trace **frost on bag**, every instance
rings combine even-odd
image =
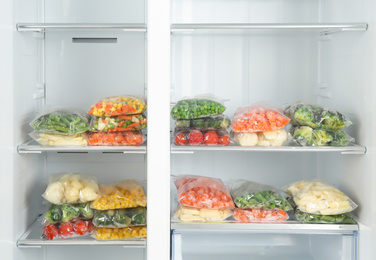
[[[38,131],[34,131],[28,135],[31,137],[37,142],[41,145],[46,146],[86,146],[87,144],[87,133],[85,132],[77,134],[71,135],[66,135],[54,133],[46,133]]]
[[[90,235],[94,229],[94,227],[91,221],[89,220],[84,220],[76,219],[69,222],[60,223],[54,224],[50,224],[43,227],[41,238],[43,240],[66,239],[74,238],[82,236]]]
[[[95,210],[93,221],[94,226],[99,227],[117,228],[121,228],[131,226],[146,225],[146,208],[142,207],[137,207],[135,208],[120,209],[112,210]]]
[[[125,131],[123,132],[92,132],[88,135],[88,139],[87,141],[89,146],[138,146],[144,143],[146,139],[146,138],[141,131]]]
[[[94,214],[93,209],[90,208],[90,203],[81,203],[77,204],[68,204],[58,205],[52,204],[49,209],[44,216],[42,223],[43,225],[47,224],[51,224],[63,222],[68,222],[72,220],[77,218],[87,220],[93,218]]]
[[[62,173],[54,175],[49,179],[48,186],[44,193],[42,195],[46,200],[53,204],[59,205],[69,203],[83,203],[95,200],[100,196],[99,189],[96,179],[79,173]]]
[[[314,129],[308,126],[296,126],[292,127],[290,131],[292,136],[292,140],[299,145],[304,146],[345,146],[350,143],[355,141],[355,139],[346,134],[343,130],[336,130],[318,129]]]
[[[145,239],[147,236],[147,231],[146,226],[131,226],[133,227],[117,228],[96,228],[93,233],[92,237],[98,240],[126,240]]]
[[[240,208],[258,208],[273,209],[277,208],[286,211],[292,210],[292,206],[288,202],[282,195],[275,187],[254,182],[250,181],[240,180],[241,181],[236,181],[231,184],[231,194],[236,206]]]
[[[234,207],[234,204],[231,198],[231,196],[228,190],[222,181],[219,179],[201,176],[189,175],[184,175],[176,178],[174,182],[178,192],[178,197],[179,203],[183,206],[198,208],[204,208],[215,209],[228,208],[230,209]]]
[[[232,214],[231,210],[227,208],[219,209],[196,208],[179,205],[177,210],[174,216],[175,218],[180,220],[183,222],[219,222],[223,221],[231,216]]]
[[[274,222],[287,220],[289,218],[288,214],[284,211],[280,209],[273,209],[257,208],[247,209],[235,208],[233,211],[233,217],[238,221],[247,223],[252,222]]]
[[[290,119],[281,112],[275,109],[270,108],[264,105],[248,105],[250,106],[239,107],[235,112],[232,122],[232,131],[237,132],[249,132],[247,133],[256,132],[269,131],[281,129],[289,123]]]
[[[138,131],[146,128],[147,122],[146,117],[142,114],[138,114],[136,115],[131,115],[111,117],[107,117],[103,118],[99,117],[92,117],[90,124],[90,132],[108,132],[131,131]]]
[[[47,109],[38,114],[30,123],[30,126],[35,130],[40,132],[51,133],[55,133],[67,135],[72,135],[82,133],[89,130],[90,116],[86,112],[80,109],[72,108],[56,108],[54,109]]]
[[[114,96],[108,97],[98,101],[93,105],[91,107],[88,113],[97,117],[105,117],[114,116],[129,115],[140,114],[146,111],[146,102],[144,96],[123,95],[125,96]]]
[[[175,134],[174,139],[175,145],[184,145],[197,146],[201,145],[212,146],[228,146],[232,142],[231,138],[226,130],[209,130],[205,131],[201,130],[192,129],[190,130],[178,130]]]
[[[295,216],[297,220],[303,223],[312,224],[355,224],[356,222],[351,213],[347,213],[334,215],[324,215],[312,214],[300,211],[301,210],[296,210],[295,212]]]
[[[284,145],[290,138],[290,136],[285,129],[279,129],[277,130],[268,131],[260,132],[251,132],[253,133],[240,132],[236,133],[232,132],[233,140],[234,138],[235,142],[241,146],[252,146],[275,147]]]
[[[286,193],[293,196],[293,199],[297,206],[297,208],[303,212],[314,214],[327,215],[334,215],[346,213],[353,211],[357,206],[350,198],[340,191],[334,187],[319,180],[311,180],[307,181],[302,181],[291,184],[286,190]]]
[[[308,126],[314,128],[320,128],[332,130],[337,130],[342,129],[351,125],[352,123],[345,115],[335,110],[330,109],[317,105],[310,104],[303,102],[298,102],[294,104],[285,108],[285,114],[290,117],[292,125],[301,125]]]
[[[218,114],[220,115],[216,115],[202,118],[190,119],[179,119],[175,121],[175,127],[181,129],[190,129],[207,130],[211,130],[220,129],[227,130],[231,125],[231,119],[227,116],[223,114]]]
[[[171,116],[174,120],[181,119],[192,119],[205,117],[215,115],[222,114],[226,109],[222,101],[218,98],[208,94],[209,95],[193,96],[195,97],[184,98],[176,103],[176,105],[172,108],[171,112]]]
[[[128,180],[119,181],[111,185],[101,185],[100,187],[101,197],[100,197],[91,203],[91,207],[97,210],[122,209],[121,208],[146,207],[147,198],[143,187],[135,180],[130,179]]]

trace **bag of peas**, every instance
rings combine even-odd
[[[220,99],[213,96],[214,95],[206,94],[208,95],[203,95],[191,97],[184,98],[178,101],[171,111],[171,115],[174,120],[181,119],[192,119],[206,117],[214,115],[222,114],[226,108],[223,103]]]
[[[280,209],[286,211],[292,210],[292,207],[281,193],[275,187],[254,182],[250,181],[242,180],[232,182],[231,187],[231,194],[237,207],[244,209],[262,208],[267,209]]]

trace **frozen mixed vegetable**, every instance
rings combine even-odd
[[[147,235],[146,226],[132,226],[134,227],[116,228],[96,228],[93,233],[93,237],[98,240],[123,240],[138,239],[142,239],[146,238]]]
[[[45,215],[42,223],[44,224],[48,224],[64,222],[68,222],[76,218],[84,219],[87,220],[93,218],[94,214],[93,210],[90,207],[90,203],[80,203],[78,204],[68,204],[58,205],[52,204],[50,208]]]
[[[342,130],[314,129],[308,126],[295,126],[297,127],[292,127],[290,131],[292,136],[292,140],[296,143],[303,146],[345,146],[354,141],[354,139],[348,135]]]
[[[284,211],[280,209],[269,209],[259,208],[245,209],[235,208],[233,211],[233,217],[238,221],[247,223],[248,222],[270,222],[283,221],[288,219],[289,218],[288,214]]]
[[[85,235],[87,235],[91,234],[94,228],[93,223],[89,220],[75,220],[73,221],[67,222],[54,224],[50,224],[43,227],[42,236],[41,234],[41,239],[45,240],[62,239],[67,239]]]
[[[225,115],[222,114],[208,117],[192,119],[179,119],[175,121],[175,124],[176,128],[184,129],[188,129],[190,128],[202,130],[215,129],[221,129],[226,130],[231,126],[231,122],[230,118]]]
[[[124,131],[122,132],[93,132],[88,135],[88,145],[91,146],[138,146],[145,142],[145,138],[141,131]]]
[[[311,224],[355,224],[356,222],[351,214],[349,213],[334,215],[324,215],[312,214],[300,211],[301,210],[296,210],[295,213],[295,217],[300,221],[304,223]]]
[[[231,210],[226,208],[222,209],[217,209],[197,208],[187,207],[180,205],[179,205],[175,215],[176,218],[184,222],[219,222],[224,220],[230,217],[232,214]]]
[[[129,226],[142,225],[146,225],[146,208],[142,207],[135,208],[122,209],[110,210],[105,210],[103,211],[95,210],[93,221],[94,226],[99,227],[104,227],[121,228]]]
[[[136,115],[130,115],[111,117],[107,117],[103,118],[99,117],[92,117],[90,124],[90,131],[95,132],[107,132],[130,131],[138,131],[143,129],[147,126],[147,121],[146,117],[142,114]]]
[[[93,105],[91,107],[88,113],[95,116],[100,117],[116,116],[123,115],[129,115],[140,114],[146,111],[146,102],[144,97],[140,96],[124,95],[126,96],[113,96],[100,100]]]
[[[71,135],[66,135],[54,133],[47,133],[36,131],[34,131],[28,135],[31,137],[40,144],[44,146],[86,146],[87,144],[87,132]]]
[[[180,145],[190,145],[194,146],[203,145],[213,146],[217,145],[226,146],[231,143],[231,139],[227,131],[223,130],[209,130],[205,131],[195,130],[184,130],[180,131],[178,130],[175,134],[174,140],[175,144]]]
[[[289,138],[288,132],[283,129],[278,129],[278,130],[259,132],[247,133],[243,132],[233,133],[233,135],[235,142],[242,146],[282,146]]]

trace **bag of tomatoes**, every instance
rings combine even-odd
[[[51,240],[60,238],[61,239],[67,239],[77,237],[79,236],[90,235],[94,229],[94,225],[93,225],[91,220],[87,220],[75,219],[73,221],[67,222],[54,224],[50,224],[43,227],[42,236],[41,234],[41,239],[46,240]]]
[[[124,131],[120,132],[93,132],[89,134],[88,139],[88,145],[91,146],[137,146],[142,144],[145,142],[146,138],[142,133],[141,131]]]
[[[174,141],[176,145],[184,145],[197,146],[201,145],[210,146],[228,146],[232,141],[230,136],[227,131],[223,130],[210,130],[202,131],[195,129],[185,130],[181,130],[177,129],[174,137]]]

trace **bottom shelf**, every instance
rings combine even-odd
[[[21,237],[17,242],[17,246],[20,248],[31,248],[47,246],[120,246],[128,248],[140,248],[146,247],[146,239],[115,241],[117,240],[102,240],[104,241],[96,240],[89,236],[84,236],[75,238],[65,239],[47,240],[43,240],[40,238],[42,233],[43,227],[41,224],[41,219],[37,218],[25,233]]]

